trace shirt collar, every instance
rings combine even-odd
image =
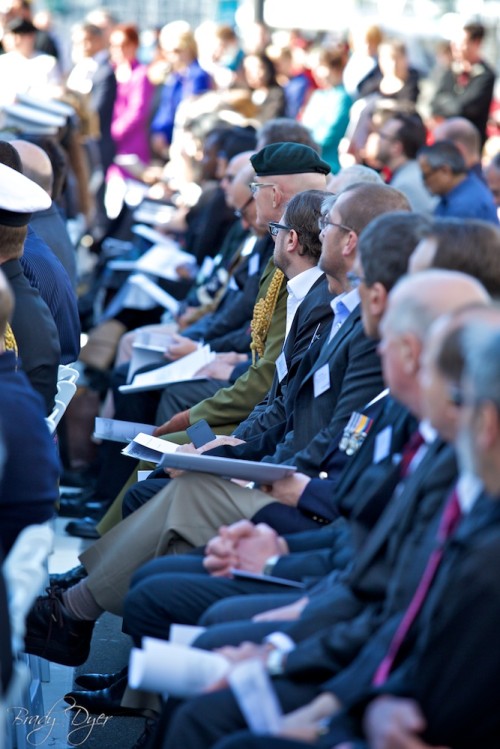
[[[472,509],[484,488],[480,478],[469,472],[465,472],[459,476],[456,487],[457,496],[462,514],[468,514]]]
[[[302,301],[315,283],[323,274],[323,272],[317,265],[302,272],[295,276],[287,282],[287,290],[290,296],[292,296],[297,300]]]
[[[426,445],[430,445],[437,439],[438,435],[437,431],[435,430],[427,419],[423,419],[419,424],[418,428],[420,433],[425,441]]]
[[[360,302],[359,292],[360,291],[356,288],[348,292],[344,292],[336,296],[331,302],[331,307],[335,316],[340,301],[344,307],[348,309],[349,314],[357,307]]]

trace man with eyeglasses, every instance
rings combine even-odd
[[[425,185],[430,193],[439,196],[440,200],[433,214],[439,217],[455,217],[463,219],[469,218],[485,220],[498,225],[497,213],[492,194],[486,185],[473,172],[468,172],[464,158],[458,148],[450,141],[443,140],[420,149],[417,157]]]

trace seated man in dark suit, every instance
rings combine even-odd
[[[498,581],[494,571],[497,563],[500,515],[498,510],[500,430],[498,383],[499,372],[500,322],[497,310],[463,312],[461,323],[453,320],[442,332],[442,350],[436,353],[434,365],[449,367],[453,358],[466,359],[465,373],[456,394],[462,402],[458,447],[460,463],[469,474],[467,490],[465,483],[450,497],[440,523],[437,546],[429,556],[425,574],[392,639],[373,659],[375,670],[370,685],[359,685],[350,701],[349,710],[331,723],[330,730],[313,743],[319,746],[347,749],[427,747],[451,747],[461,749],[478,746],[494,749],[500,740],[500,726],[496,707],[499,697],[496,676],[499,666],[494,645],[500,619]],[[259,749],[297,748],[311,745],[269,738],[247,740],[239,734],[235,739],[217,743],[217,748],[244,747]],[[291,729],[287,735],[299,737],[299,731]],[[469,614],[472,609],[475,616],[471,622]]]

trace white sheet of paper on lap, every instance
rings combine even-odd
[[[133,440],[139,433],[143,433],[147,435],[152,435],[156,427],[152,425],[100,417],[96,417],[93,437],[99,439],[127,443]]]
[[[202,634],[206,631],[206,627],[193,625],[175,624],[176,623],[170,625],[169,638],[169,642],[181,645],[189,646]]]
[[[174,443],[167,440],[163,440],[144,433],[140,433],[122,450],[122,454],[130,457],[155,463],[159,463],[161,459],[165,454],[176,451],[179,446]]]
[[[154,370],[136,375],[133,380],[129,385],[124,385],[119,387],[120,392],[124,393],[131,392],[138,392],[146,390],[161,389],[171,383],[191,380],[200,369],[210,363],[215,357],[215,353],[210,351],[210,346],[207,344],[176,361]]]
[[[146,637],[142,641],[142,649],[133,648],[130,655],[128,681],[132,688],[183,698],[193,696],[200,693],[227,673],[230,667],[229,661],[221,655],[203,650]]]
[[[280,730],[282,722],[282,712],[274,688],[262,662],[258,659],[250,659],[237,664],[231,670],[228,676],[228,681],[242,713],[252,733],[259,735],[276,735]]]
[[[174,316],[178,313],[180,302],[168,293],[152,280],[140,272],[132,275],[129,279],[129,283],[133,284],[138,287],[160,305],[171,312]]]
[[[166,349],[159,350],[156,348],[137,346],[134,344],[132,348],[132,354],[129,365],[127,376],[127,384],[131,383],[136,373],[147,366],[153,364],[161,364],[165,362],[165,358],[164,354]]]

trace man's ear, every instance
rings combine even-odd
[[[401,336],[401,348],[402,364],[405,374],[413,377],[418,372],[420,365],[420,358],[422,350],[422,345],[420,340],[412,333],[406,333]]]
[[[350,230],[347,235],[345,243],[343,247],[342,253],[344,257],[354,257],[356,253],[358,240],[358,236],[354,231]]]
[[[286,252],[295,252],[299,249],[300,245],[299,238],[297,232],[293,229],[289,230],[286,248]]]
[[[372,286],[367,286],[369,311],[370,311],[370,316],[380,320],[387,306],[387,301],[388,293],[386,288],[379,282],[375,282]]]
[[[272,207],[277,208],[281,206],[283,202],[283,194],[278,185],[272,185]]]

